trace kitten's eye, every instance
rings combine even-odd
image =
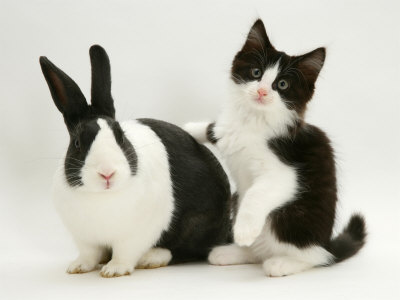
[[[289,86],[288,82],[286,80],[282,79],[280,80],[279,80],[278,84],[278,88],[282,90],[286,90]]]
[[[261,70],[257,68],[252,68],[251,71],[251,75],[255,78],[260,78],[262,74],[261,75]]]
[[[79,150],[80,150],[80,143],[78,139],[75,139],[74,144],[75,148]]]

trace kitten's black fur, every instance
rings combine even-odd
[[[269,140],[266,145],[277,155],[282,162],[295,168],[297,172],[300,188],[292,201],[270,213],[272,229],[280,241],[292,244],[300,248],[316,245],[322,246],[334,255],[336,262],[342,261],[358,252],[365,243],[366,231],[364,218],[358,214],[353,215],[343,232],[337,237],[332,240],[332,231],[335,219],[337,196],[337,189],[334,153],[329,140],[325,133],[316,127],[304,122],[304,113],[306,109],[306,105],[314,93],[315,82],[323,65],[325,57],[325,48],[319,48],[304,55],[298,56],[290,56],[281,51],[277,51],[268,38],[264,25],[261,20],[257,20],[251,29],[244,45],[234,58],[231,71],[231,78],[237,84],[258,80],[252,76],[252,69],[257,68],[263,73],[270,66],[275,64],[279,61],[280,69],[272,88],[280,93],[288,109],[295,110],[300,118],[289,129],[286,135],[277,136]],[[214,122],[207,127],[207,138],[212,143],[218,142],[214,132]],[[276,86],[281,78],[289,82],[289,88],[281,90]]]
[[[335,217],[337,197],[337,190],[335,166],[333,151],[329,140],[323,131],[312,125],[303,123],[294,130],[289,135],[275,138],[268,142],[268,147],[286,164],[296,168],[300,189],[295,196],[295,200],[272,212],[271,216],[271,227],[280,241],[290,243],[300,248],[316,245],[322,246],[334,255],[337,262],[353,255],[363,246],[366,235],[365,230],[365,225],[363,217],[357,214],[353,215],[344,232],[335,239],[331,239]]]

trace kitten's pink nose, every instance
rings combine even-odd
[[[111,177],[115,174],[115,171],[112,171],[114,172],[104,174],[100,173],[98,174],[105,179],[107,181],[109,181]]]
[[[261,100],[265,95],[266,97],[268,93],[266,89],[262,88],[259,88],[257,91],[258,95],[258,99]]]

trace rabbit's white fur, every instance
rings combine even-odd
[[[87,272],[93,270],[102,258],[105,250],[111,248],[113,252],[112,260],[102,268],[101,275],[107,277],[124,275],[132,272],[140,258],[157,242],[163,231],[167,229],[172,218],[173,214],[174,201],[167,154],[165,147],[159,138],[150,128],[135,121],[130,121],[119,123],[135,150],[138,158],[137,174],[132,176],[129,171],[129,166],[121,149],[116,142],[111,129],[105,120],[98,119],[99,131],[88,153],[82,172],[83,187],[70,187],[66,181],[64,170],[56,173],[54,185],[54,199],[56,207],[63,221],[73,236],[79,250],[79,257],[68,267],[68,272],[73,273]],[[105,171],[115,171],[110,189],[106,190],[104,186],[104,179],[98,174],[99,168]],[[169,260],[172,256],[162,252],[164,260]],[[165,261],[159,265],[165,265],[170,261]]]

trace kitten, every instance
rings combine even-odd
[[[326,266],[343,260],[355,254],[365,243],[366,232],[364,218],[357,214],[353,215],[343,232],[332,240],[332,229],[334,224],[337,196],[334,154],[328,138],[322,130],[304,122],[304,115],[308,101],[312,98],[316,81],[325,59],[325,48],[319,48],[300,56],[291,56],[275,49],[269,40],[262,21],[258,19],[251,29],[244,45],[234,58],[231,71],[233,90],[232,97],[216,123],[188,123],[185,128],[199,141],[215,143],[221,152],[236,183],[239,196],[239,206],[233,230],[235,244],[217,247],[210,253],[209,260],[211,264],[222,265],[253,263],[263,263],[263,268],[267,276],[282,276],[297,273],[316,266]]]

